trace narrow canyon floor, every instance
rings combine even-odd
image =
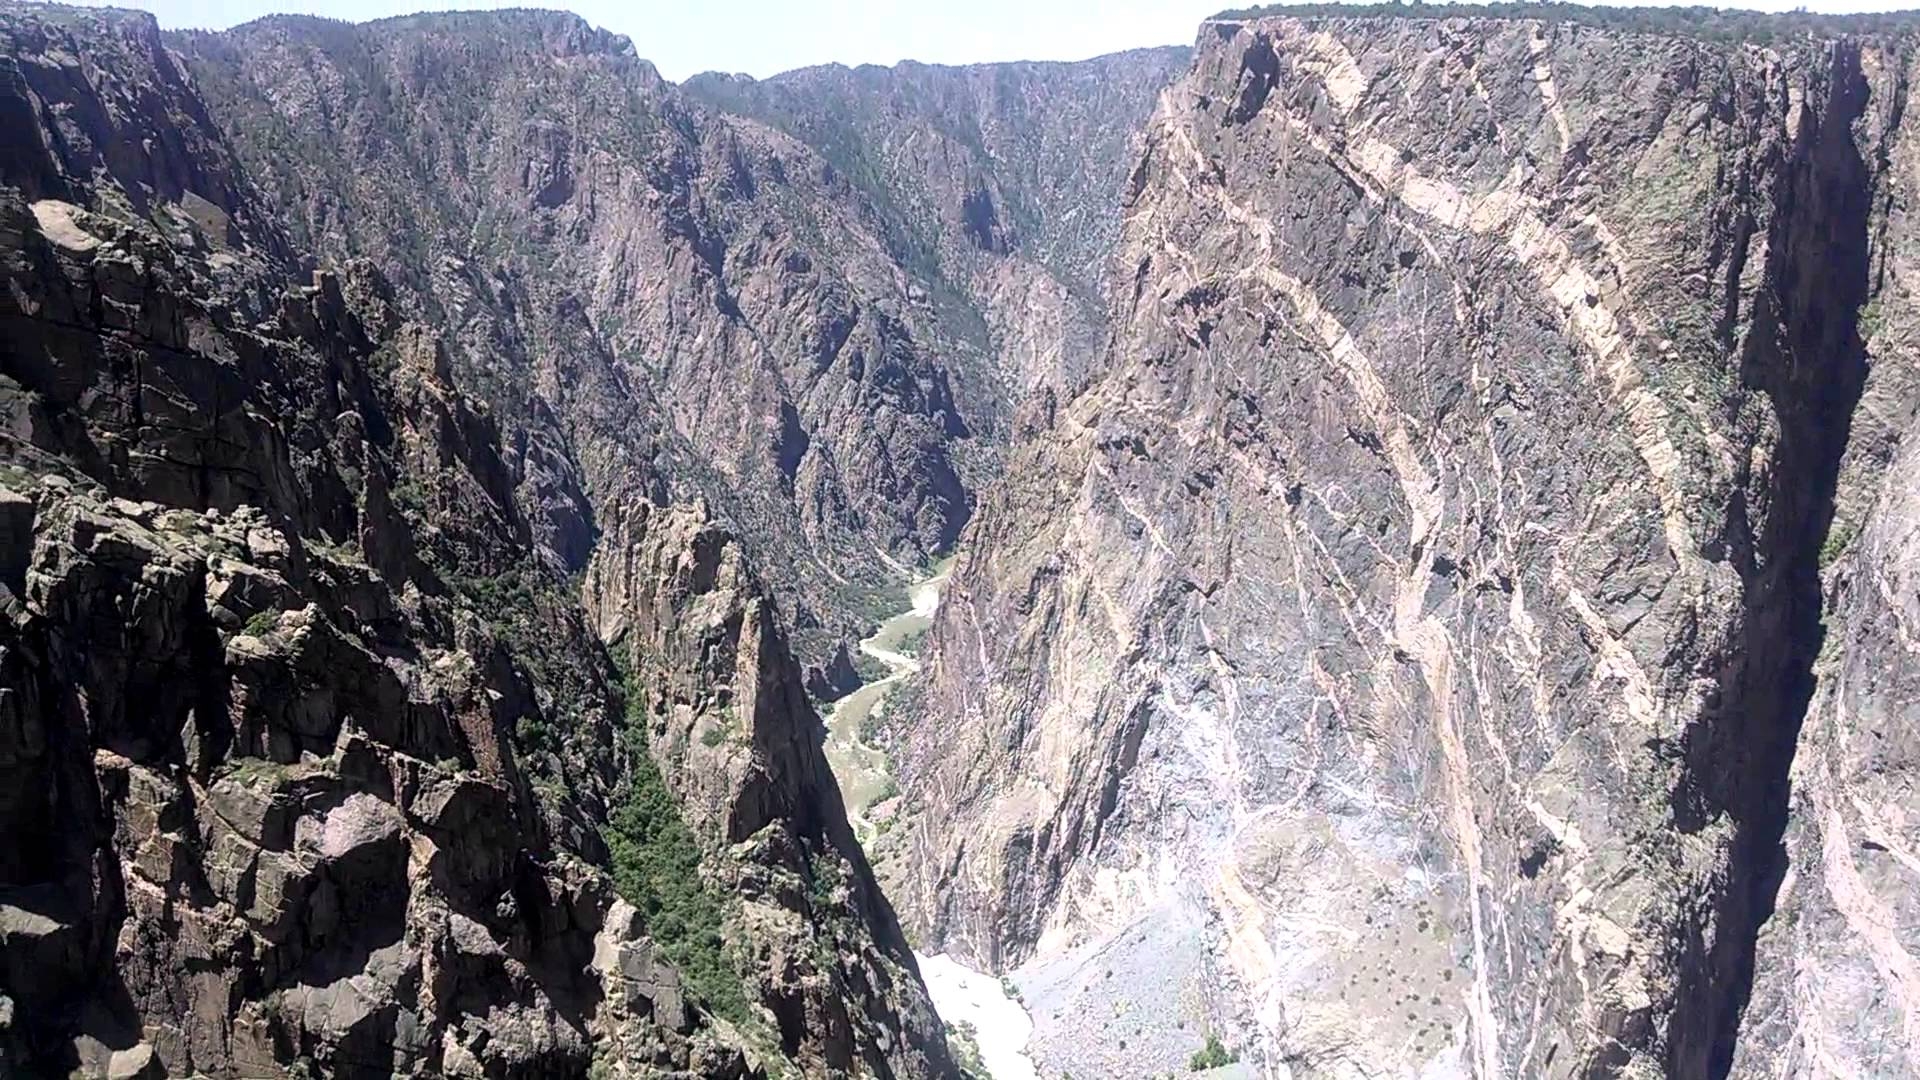
[[[825,716],[827,757],[843,795],[848,814],[862,843],[870,847],[891,826],[898,801],[887,755],[863,738],[863,730],[882,713],[892,692],[919,670],[917,642],[930,626],[953,563],[949,556],[909,587],[908,608],[883,621],[859,646],[861,653],[885,666],[886,672],[834,703]],[[934,1004],[943,1021],[956,1028],[970,1029],[978,1044],[981,1062],[995,1080],[1038,1080],[1039,1073],[1025,1051],[1035,1026],[1025,1007],[993,975],[970,968],[952,957],[914,953]]]

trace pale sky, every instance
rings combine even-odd
[[[1133,47],[1192,43],[1200,20],[1225,8],[1252,6],[1242,0],[725,0],[368,0],[114,0],[113,6],[151,10],[165,28],[225,28],[271,13],[299,12],[360,21],[425,10],[503,7],[564,7],[605,28],[631,37],[638,51],[674,81],[705,70],[740,71],[760,78],[792,68],[831,62],[892,64],[904,59],[950,64],[1028,59],[1080,59]],[[1816,0],[1805,5],[1819,11],[1886,10],[1903,5],[1862,0]],[[1786,11],[1801,0],[1748,0],[1733,7]]]

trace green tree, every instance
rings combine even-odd
[[[648,750],[644,706],[633,677],[626,678],[627,734],[631,764],[627,781],[602,833],[610,854],[616,891],[643,914],[647,931],[678,970],[691,995],[717,1015],[742,1024],[751,1017],[740,978],[728,954],[723,933],[726,912],[722,898],[700,875],[701,848]]]

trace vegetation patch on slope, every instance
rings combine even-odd
[[[1239,1053],[1228,1049],[1214,1032],[1207,1034],[1203,1048],[1193,1054],[1189,1062],[1190,1071],[1198,1072],[1224,1067],[1239,1061]]]
[[[713,1013],[742,1026],[752,1018],[740,978],[727,952],[723,932],[725,909],[723,898],[700,875],[701,852],[697,839],[680,814],[678,803],[648,752],[643,698],[632,675],[625,678],[627,748],[632,762],[626,784],[602,833],[610,854],[616,891],[642,913],[648,931],[678,971],[692,996]]]

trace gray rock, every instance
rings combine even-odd
[[[891,739],[912,831],[881,876],[922,940],[990,968],[1048,971],[1072,950],[1123,949],[1197,899],[1210,927],[1165,967],[1211,977],[1110,1005],[1107,1021],[1130,1032],[1173,1008],[1196,1030],[1245,1032],[1254,1061],[1314,1075],[1721,1075],[1741,1047],[1762,1074],[1801,1075],[1835,1060],[1872,1075],[1905,1062],[1900,975],[1899,863],[1846,838],[1897,834],[1904,796],[1840,776],[1893,776],[1901,663],[1861,650],[1889,697],[1854,712],[1866,683],[1847,646],[1820,669],[1822,546],[1834,497],[1865,521],[1902,483],[1856,451],[1895,442],[1911,416],[1905,330],[1911,310],[1892,271],[1905,247],[1905,46],[1818,34],[1765,48],[1689,36],[1686,25],[1606,26],[1577,10],[1547,19],[1230,16],[1206,24],[1192,74],[1165,95],[1129,188],[1115,337],[1096,376],[1010,454],[1006,479],[975,517],[931,636],[921,707],[898,715]],[[1863,643],[1899,624],[1834,592],[1828,581],[1827,633]],[[1036,1055],[1079,1074],[1069,1028],[1041,1026]],[[1756,957],[1755,935],[1778,903],[1798,928]],[[1165,1040],[1138,1050],[1135,1068],[1176,1071],[1185,1054]],[[1858,908],[1850,931],[1831,905],[1836,889]]]
[[[113,1051],[106,1070],[107,1080],[159,1080],[167,1075],[150,1044],[140,1043],[132,1047]]]
[[[31,498],[9,489],[0,488],[0,583],[17,596],[24,591],[27,568],[32,546],[32,526],[35,506]]]
[[[782,623],[736,538],[641,474],[665,420],[638,417],[623,393],[578,404],[563,427],[548,406],[483,408],[464,325],[402,302],[366,262],[308,274],[264,187],[212,117],[236,87],[191,79],[148,16],[119,12],[0,7],[0,366],[8,492],[0,501],[0,812],[0,989],[15,1008],[0,1043],[3,1068],[29,1076],[79,1060],[86,1075],[466,1075],[503,1078],[584,1074],[601,1046],[621,1049],[608,1066],[631,1075],[748,1076],[747,1058],[816,1075],[856,1068],[902,1076],[948,1075],[944,1043],[904,943],[839,813]],[[741,758],[658,756],[687,813],[701,872],[719,887],[765,875],[791,884],[779,897],[723,910],[745,1009],[731,1024],[682,980],[663,925],[628,925],[618,964],[589,966],[615,893],[603,829],[637,777],[604,630],[620,651],[644,651],[646,679],[750,720]],[[660,524],[619,534],[642,550],[632,568],[682,567],[665,588],[597,568],[588,605],[569,575],[602,561],[595,520],[630,515]],[[546,140],[531,197],[576,208],[584,184],[566,140]],[[855,881],[855,902],[831,918],[805,905],[813,868]],[[553,57],[515,38],[528,64]],[[583,474],[583,446],[605,454]],[[591,33],[560,49],[606,45]]]

